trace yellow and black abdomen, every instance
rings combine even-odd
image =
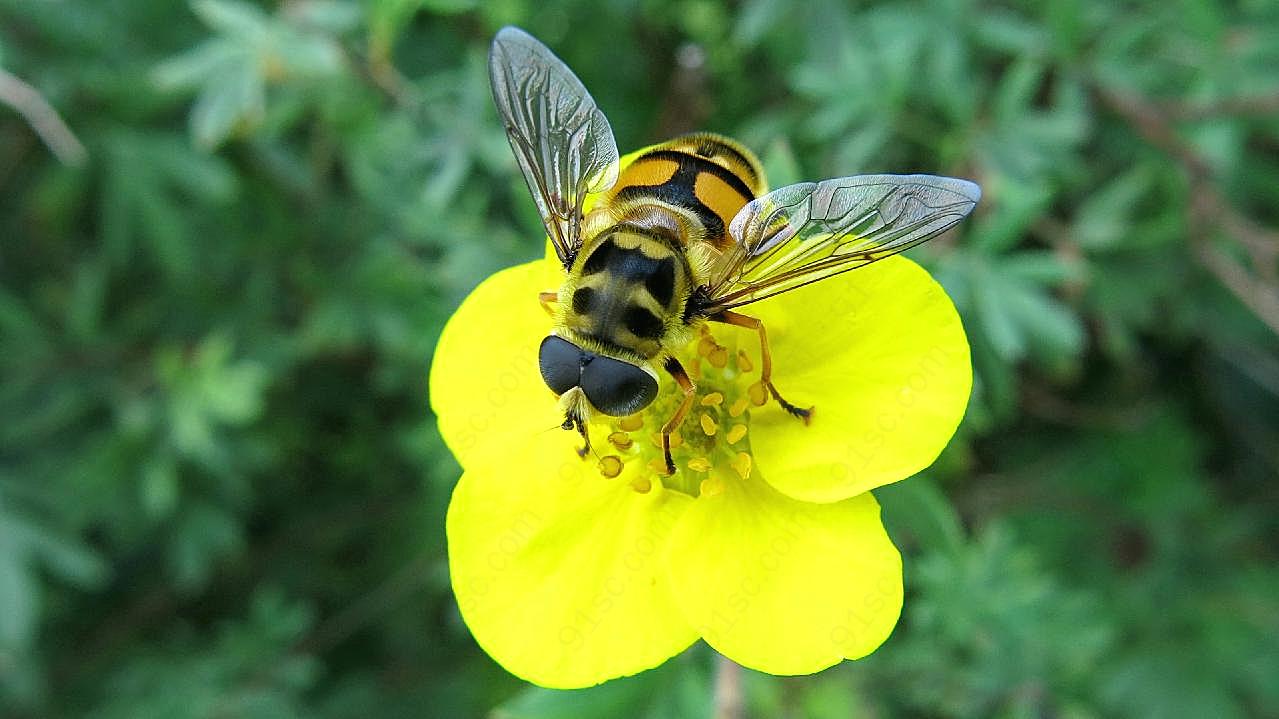
[[[718,135],[703,133],[683,136],[649,149],[622,171],[616,184],[604,198],[616,218],[624,220],[631,214],[644,211],[645,206],[657,205],[677,213],[687,220],[684,226],[691,229],[690,236],[678,238],[684,242],[705,241],[722,250],[730,243],[727,233],[728,226],[741,208],[766,190],[762,169],[752,153],[734,141]]]

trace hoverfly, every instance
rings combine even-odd
[[[508,26],[497,33],[488,56],[493,95],[509,141],[566,275],[558,291],[541,293],[539,300],[554,316],[554,327],[539,347],[539,369],[546,384],[559,398],[564,430],[576,430],[584,440],[581,456],[590,451],[589,422],[592,412],[618,417],[635,414],[653,402],[659,391],[657,365],[674,378],[684,395],[678,408],[661,429],[667,474],[675,473],[669,437],[680,426],[694,398],[694,383],[671,350],[684,345],[703,322],[718,322],[754,330],[760,339],[762,383],[782,409],[807,423],[812,411],[785,400],[773,384],[769,345],[763,322],[736,309],[866,265],[936,237],[968,216],[981,196],[979,186],[966,180],[924,175],[862,175],[786,186],[766,193],[760,164],[751,152],[728,138],[705,133],[682,136],[644,151],[623,171],[611,126],[580,80],[547,47],[522,30]],[[583,210],[588,195],[599,195],[589,214]]]

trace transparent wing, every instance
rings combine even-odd
[[[860,267],[918,245],[953,227],[972,211],[981,195],[978,185],[965,180],[924,175],[866,175],[784,186],[745,205],[728,228],[735,242],[713,265],[705,313],[710,314],[755,302]]]
[[[618,153],[611,127],[579,79],[548,48],[522,30],[508,26],[497,33],[488,56],[494,101],[503,120],[509,141],[559,257],[566,267],[580,246],[582,206],[587,194],[605,191],[617,181]]]

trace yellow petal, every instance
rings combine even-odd
[[[437,344],[430,373],[430,397],[442,437],[465,469],[473,459],[483,457],[494,442],[509,442],[511,437],[529,437],[560,424],[555,398],[540,376],[537,359],[538,345],[551,329],[551,318],[542,308],[537,296],[540,291],[557,291],[562,274],[557,264],[537,261],[500,271],[480,284],[465,300],[446,325]]]
[[[870,493],[832,504],[803,503],[784,496],[759,479],[732,480],[721,494],[697,499],[671,537],[668,570],[687,619],[718,652],[745,666],[772,674],[804,674],[818,671],[847,658],[863,657],[887,639],[899,616],[902,600],[902,561],[880,522],[878,505]]]
[[[570,433],[558,431],[510,449],[465,472],[454,493],[446,520],[451,578],[462,616],[479,644],[508,671],[530,682],[553,688],[583,687],[652,668],[690,645],[697,636],[678,611],[660,562],[673,527],[694,500],[653,482],[646,492],[635,491],[630,480],[641,475],[633,460],[618,478],[602,477],[594,459],[578,460]]]
[[[753,410],[750,434],[757,465],[776,489],[798,499],[820,502],[837,501],[910,476],[931,464],[952,436],[966,409],[972,381],[969,347],[960,319],[948,296],[923,268],[907,258],[897,256],[742,309],[764,321],[773,351],[773,382],[785,399],[801,407],[816,406],[809,426],[783,413],[771,399],[763,409]]]

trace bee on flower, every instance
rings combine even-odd
[[[491,276],[464,301],[441,335],[431,373],[431,396],[443,436],[463,467],[447,518],[452,581],[462,614],[481,646],[512,673],[547,687],[581,687],[652,668],[700,638],[743,666],[778,674],[807,674],[870,653],[887,638],[901,610],[901,559],[885,533],[870,489],[908,477],[933,462],[963,416],[972,382],[967,342],[954,306],[926,271],[898,254],[951,228],[972,210],[981,194],[973,182],[923,175],[868,175],[792,185],[768,192],[761,167],[750,151],[730,139],[706,133],[686,136],[620,158],[609,124],[577,77],[542,44],[516,28],[498,33],[489,58],[494,97],[515,154],[550,236],[548,257]]]

